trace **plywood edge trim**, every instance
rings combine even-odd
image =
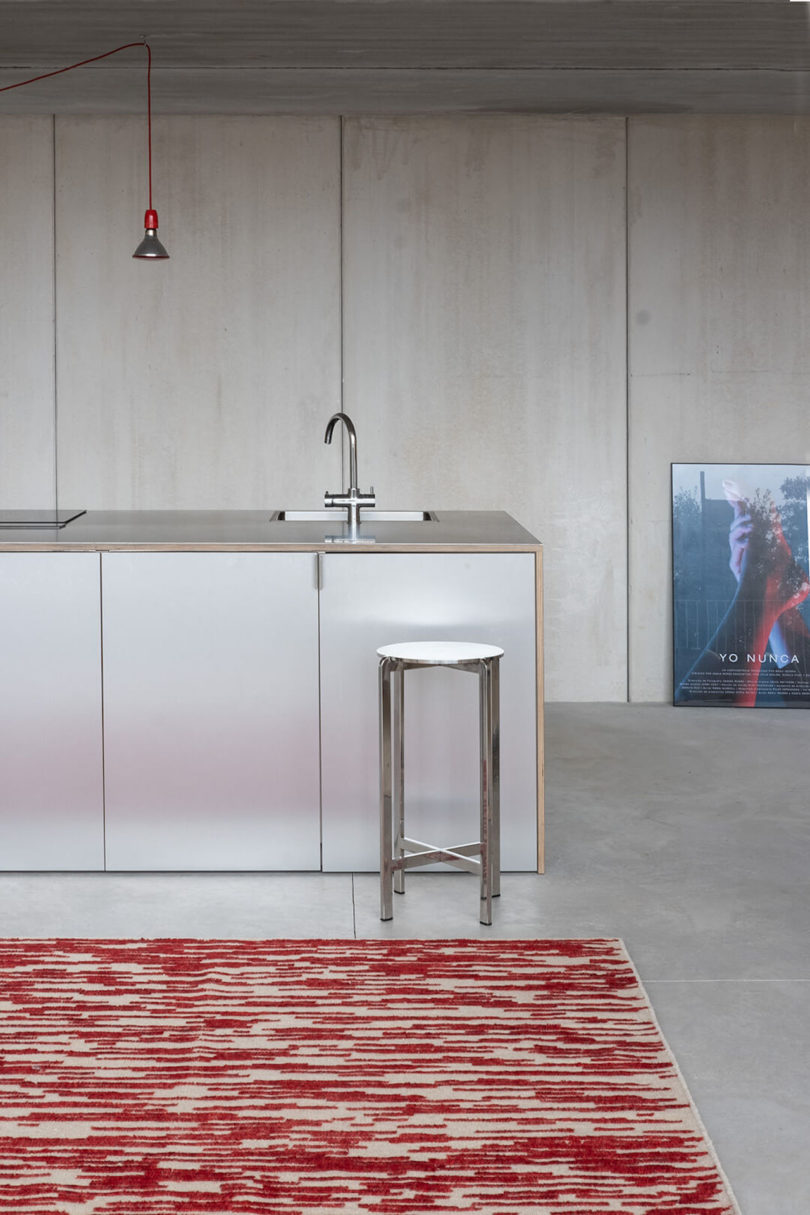
[[[544,672],[543,649],[543,561],[542,546],[535,549],[535,609],[536,631],[536,660],[537,666],[536,677],[537,763],[537,872],[541,874],[545,871],[545,791],[544,768]]]

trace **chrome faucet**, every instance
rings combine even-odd
[[[373,507],[376,501],[373,486],[368,493],[362,493],[358,487],[357,454],[357,439],[355,427],[349,416],[342,412],[337,412],[330,418],[326,428],[324,443],[331,444],[334,427],[339,422],[343,422],[349,441],[349,488],[337,494],[326,491],[324,501],[325,507],[346,508],[348,513],[348,524],[354,528],[360,523],[360,507]]]

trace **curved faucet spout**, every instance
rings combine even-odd
[[[357,439],[355,427],[350,417],[342,412],[337,412],[330,418],[326,428],[324,443],[331,444],[333,432],[336,424],[341,421],[345,428],[349,441],[349,478],[350,482],[349,491],[358,489],[357,455]]]
[[[373,507],[376,501],[373,488],[367,493],[362,493],[358,487],[357,452],[357,440],[355,427],[349,416],[342,412],[337,412],[330,418],[326,428],[324,442],[331,445],[334,428],[339,421],[344,425],[349,441],[349,488],[336,495],[327,490],[324,497],[325,507],[347,508],[347,520],[351,528],[356,529],[360,521],[360,511],[362,507]]]

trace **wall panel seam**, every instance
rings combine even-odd
[[[631,465],[630,435],[630,246],[629,195],[630,186],[629,173],[629,117],[624,118],[625,175],[624,186],[625,289],[625,432],[626,534],[626,704],[631,702],[631,500],[630,487]]]
[[[344,384],[345,378],[345,258],[344,229],[345,200],[344,193],[344,161],[345,117],[341,114],[339,120],[338,132],[339,136],[339,178],[338,201],[339,208],[338,223],[339,249],[339,292],[338,296],[339,318],[339,395],[339,410],[344,412],[345,390]],[[345,428],[341,427],[341,488],[346,485],[347,440]]]
[[[52,326],[53,336],[52,353],[53,365],[52,369],[53,387],[53,464],[54,506],[58,510],[59,504],[58,416],[58,346],[57,263],[57,177],[56,154],[56,114],[53,113],[51,127],[52,149],[52,245],[51,249],[52,271]]]

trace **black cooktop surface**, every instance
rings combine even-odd
[[[36,528],[62,528],[76,518],[86,513],[84,509],[73,510],[61,509],[27,510],[0,510],[0,528],[13,527]]]

